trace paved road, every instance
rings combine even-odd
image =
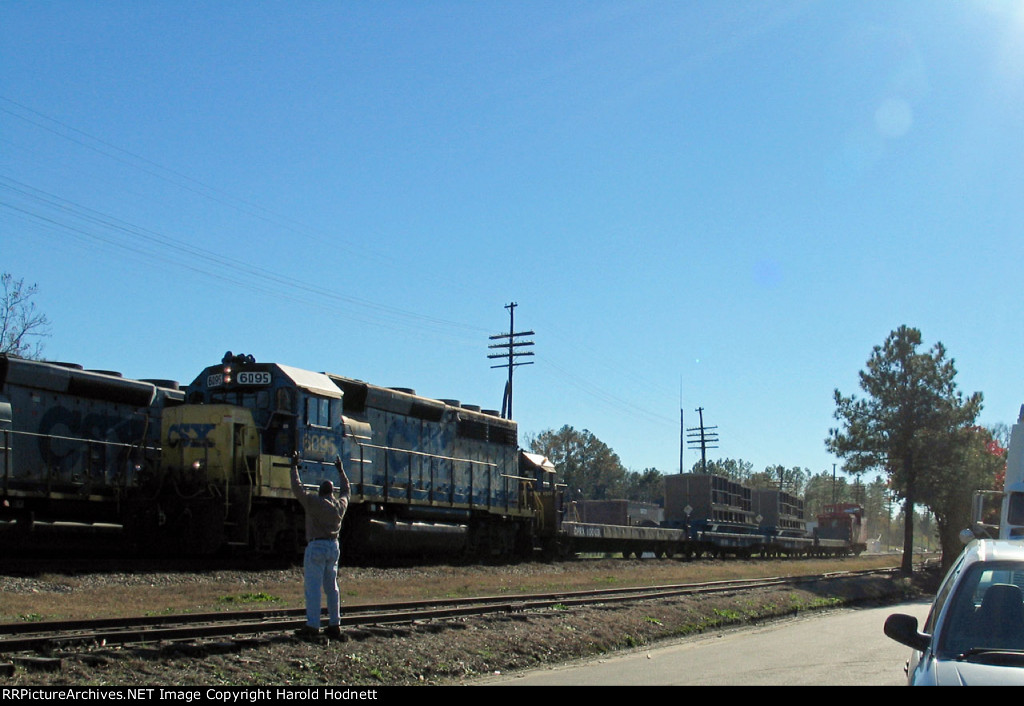
[[[875,685],[884,686],[905,684],[903,666],[910,650],[884,636],[882,629],[885,618],[894,611],[917,615],[922,623],[927,613],[928,601],[884,608],[846,609],[810,615],[751,629],[733,630],[693,638],[668,646],[561,667],[526,672],[515,676],[489,679],[488,685],[587,685]]]

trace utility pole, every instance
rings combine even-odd
[[[685,436],[683,402],[682,377],[680,376],[679,402],[680,406],[679,455],[679,474],[684,474],[684,458]]]
[[[684,474],[684,447],[685,443],[684,432],[684,416],[682,407],[680,402],[680,437],[679,460],[679,473]]]
[[[715,445],[711,444],[718,444],[718,434],[714,430],[718,427],[705,427],[703,420],[703,407],[696,409],[699,415],[699,426],[693,428],[687,429],[688,437],[688,441],[691,445],[691,448],[700,448],[701,452],[702,473],[707,473],[706,454],[707,448],[719,448]]]
[[[834,506],[837,501],[837,491],[836,468],[837,463],[833,463],[832,482],[832,502]]]
[[[503,397],[502,410],[502,418],[512,419],[512,406],[513,372],[514,368],[524,365],[532,364],[532,361],[522,362],[517,362],[518,357],[533,356],[534,352],[521,349],[535,345],[533,341],[522,341],[521,337],[534,335],[533,331],[515,332],[514,311],[518,305],[513,302],[504,307],[509,310],[510,320],[509,333],[490,336],[490,340],[502,340],[503,342],[489,345],[489,349],[501,349],[505,352],[489,354],[488,359],[505,359],[506,363],[490,366],[494,368],[508,368],[508,376]]]

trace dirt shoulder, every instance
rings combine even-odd
[[[635,648],[737,625],[767,621],[807,611],[852,604],[897,602],[929,591],[931,576],[921,575],[914,581],[893,576],[848,579],[752,591],[674,598],[634,604],[610,604],[587,608],[555,608],[507,615],[346,631],[341,641],[307,642],[283,633],[240,642],[215,642],[187,647],[159,645],[136,648],[98,648],[42,664],[16,663],[8,685],[335,685],[440,685],[472,683],[483,677]],[[490,595],[615,585],[682,583],[737,574],[806,575],[821,570],[810,562],[661,562],[606,560],[555,565],[534,564],[511,567],[436,567],[386,570],[352,569],[342,571],[342,589],[347,604],[449,595]],[[9,621],[27,608],[31,615],[74,617],[107,612],[106,600],[126,614],[141,612],[124,607],[147,603],[149,612],[176,612],[178,601],[185,600],[192,610],[208,610],[210,601],[227,610],[244,601],[272,601],[301,606],[301,584],[296,569],[282,573],[189,575],[0,577],[0,620]]]

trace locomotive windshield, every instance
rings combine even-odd
[[[263,390],[258,391],[242,389],[211,389],[207,398],[209,403],[218,404],[218,403],[235,405],[254,410],[269,409],[270,405],[270,398],[269,391]]]

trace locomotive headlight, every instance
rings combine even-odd
[[[191,464],[193,471],[198,472],[202,471],[203,467],[203,460],[196,460]]]
[[[223,366],[223,384],[230,384],[232,381],[232,366],[228,364]]]

